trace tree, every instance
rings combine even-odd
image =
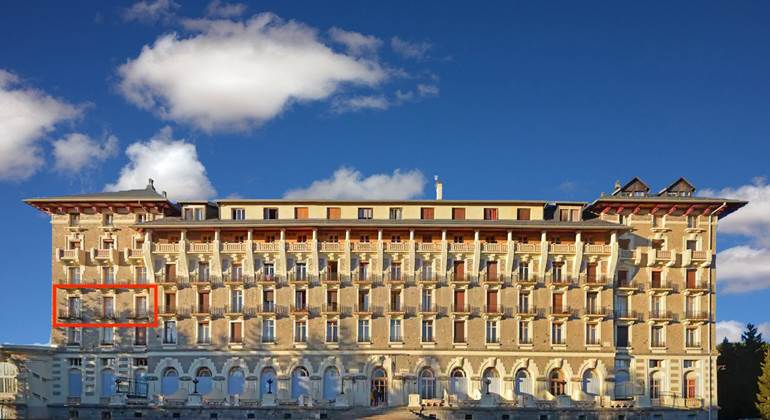
[[[731,343],[726,340],[721,343],[717,348],[720,353],[717,360],[718,399],[720,407],[720,418],[755,418],[760,415],[756,404],[758,392],[758,387],[757,379],[761,371],[762,361],[765,355],[765,346],[762,336],[753,324],[748,324],[741,337],[741,343]]]
[[[764,419],[770,419],[770,346],[767,346],[767,349],[765,353],[764,361],[762,367],[762,372],[758,379],[757,384],[758,391],[757,396],[756,407],[760,415]]]

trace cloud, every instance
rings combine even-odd
[[[764,248],[756,248],[745,245],[732,247],[718,253],[717,258],[717,281],[723,285],[723,292],[738,293],[762,289],[770,287],[770,249]]]
[[[208,4],[206,11],[206,16],[213,17],[230,18],[240,16],[246,11],[247,5],[240,3],[224,3],[219,0],[213,0]]]
[[[165,127],[147,141],[133,143],[125,150],[129,161],[121,170],[118,180],[114,183],[105,186],[105,191],[115,191],[144,188],[148,178],[153,178],[159,189],[167,191],[170,198],[175,200],[202,199],[210,198],[216,194],[215,190],[207,176],[205,167],[198,158],[196,147],[184,139],[173,139],[171,127]]]
[[[124,21],[135,21],[144,23],[167,22],[173,20],[175,12],[180,6],[172,0],[143,0],[133,4],[130,8],[124,9],[123,16]]]
[[[387,110],[391,105],[386,97],[382,95],[373,95],[371,96],[358,96],[346,98],[336,98],[332,104],[332,110],[337,113],[352,112],[366,110]]]
[[[345,46],[348,52],[353,55],[362,55],[375,53],[377,49],[381,46],[382,42],[381,40],[374,36],[361,34],[361,33],[351,31],[347,31],[333,26],[329,31],[329,35],[332,40]]]
[[[314,181],[309,187],[290,190],[284,194],[285,198],[295,199],[302,198],[325,199],[390,199],[399,200],[415,198],[422,194],[425,182],[425,178],[419,170],[411,170],[404,173],[397,169],[391,174],[376,174],[364,177],[360,171],[351,168],[341,167],[335,171],[331,178]]]
[[[117,154],[118,143],[118,139],[113,135],[108,136],[102,144],[82,133],[72,133],[64,137],[53,142],[53,153],[55,160],[55,164],[54,169],[61,172],[71,173],[76,173],[87,167],[93,166]]]
[[[763,177],[756,177],[752,184],[744,185],[737,188],[726,188],[719,190],[703,190],[699,195],[730,198],[748,201],[747,205],[719,223],[718,230],[722,233],[744,235],[752,238],[770,248],[770,186]]]
[[[80,108],[54,98],[41,91],[24,86],[16,75],[0,68],[0,180],[22,180],[30,177],[45,164],[41,148],[38,143],[43,136],[54,129],[55,125],[63,121],[74,119],[80,115]]]
[[[437,85],[418,84],[417,88],[418,92],[421,97],[427,97],[438,96],[440,91]]]
[[[432,46],[429,42],[410,42],[395,36],[391,38],[391,47],[393,51],[405,58],[419,60],[426,58],[428,52]]]
[[[719,321],[716,325],[717,341],[722,342],[726,338],[731,342],[740,342],[742,333],[745,331],[746,327],[745,323],[733,320],[729,320],[727,321]],[[758,332],[762,334],[764,340],[767,341],[770,339],[770,323],[767,322],[757,325]]]
[[[336,52],[318,40],[317,30],[298,22],[283,20],[273,14],[262,13],[244,22],[225,20],[187,20],[183,25],[194,34],[181,38],[176,34],[167,34],[158,38],[153,45],[146,45],[137,57],[119,67],[119,89],[128,101],[142,108],[156,112],[163,119],[187,123],[207,131],[224,130],[242,130],[265,122],[277,116],[293,103],[325,100],[344,86],[374,87],[388,78],[388,73],[377,61]]]

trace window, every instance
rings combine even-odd
[[[452,208],[452,219],[455,220],[465,220],[465,208]]]
[[[486,342],[490,344],[495,343],[499,343],[498,330],[498,324],[497,320],[486,320]]]
[[[686,243],[686,249],[692,251],[696,251],[697,249],[697,240],[687,240]]]
[[[519,313],[525,313],[525,314],[530,312],[530,293],[527,291],[520,291],[519,296]]]
[[[402,323],[401,319],[391,319],[390,322],[390,338],[389,338],[391,342],[402,342],[402,333],[401,331]]]
[[[294,302],[295,308],[296,310],[301,311],[305,310],[307,306],[307,291],[305,290],[296,290],[295,293],[295,298]]]
[[[183,218],[186,220],[192,220],[199,221],[205,219],[205,213],[203,207],[185,207],[184,209]]]
[[[626,270],[619,270],[617,273],[617,285],[620,287],[627,287],[631,284],[630,283],[628,279],[628,271]]]
[[[103,284],[114,284],[114,271],[112,267],[102,267],[102,278]]]
[[[104,345],[112,345],[114,342],[114,329],[112,328],[101,328],[101,344]]]
[[[522,262],[518,264],[518,279],[521,281],[528,281],[529,279],[529,269],[528,271],[529,266],[528,263]]]
[[[198,293],[198,313],[208,313],[209,311],[209,292],[207,291],[202,291]]]
[[[685,335],[686,341],[686,347],[691,348],[700,347],[699,333],[697,327],[689,327],[685,330],[686,337]]]
[[[278,219],[278,209],[276,208],[264,208],[263,213],[263,219],[268,220],[273,220]]]
[[[519,325],[518,336],[519,344],[532,344],[532,339],[530,331],[530,322],[523,320],[519,321]]]
[[[371,208],[358,208],[358,219],[364,220],[365,219],[372,219],[373,217],[373,209]]]
[[[294,212],[294,218],[297,219],[308,219],[309,217],[309,211],[308,207],[295,207]]]
[[[698,219],[697,216],[689,215],[687,217],[687,227],[692,229],[693,228],[697,228],[698,223]]]
[[[689,288],[696,288],[697,286],[697,270],[695,269],[687,269],[686,272],[686,287]]]
[[[274,290],[264,290],[263,293],[262,307],[263,312],[272,312],[274,309]]]
[[[551,332],[552,344],[559,345],[563,345],[566,343],[565,338],[565,324],[562,322],[553,322],[552,325]]]
[[[521,208],[517,209],[517,220],[530,220],[531,213],[529,208]]]
[[[430,289],[423,289],[421,295],[421,303],[422,311],[427,312],[431,312],[433,307],[432,302],[432,290]]]
[[[242,333],[243,325],[241,321],[231,321],[230,324],[230,343],[242,343],[243,339]]]
[[[179,388],[179,375],[175,368],[169,367],[164,370],[161,381],[161,394],[165,396],[173,395]]]
[[[67,345],[79,345],[81,341],[81,329],[79,328],[68,328],[67,331]]]
[[[392,220],[401,220],[402,218],[402,208],[398,207],[394,207],[389,209],[389,219]]]
[[[665,343],[664,326],[652,326],[651,331],[651,347],[665,347]]]
[[[496,208],[484,208],[484,220],[498,220],[498,209]]]
[[[114,318],[115,312],[115,307],[114,303],[115,301],[113,296],[104,296],[102,304],[102,311],[103,319],[110,319]]]
[[[273,319],[263,318],[262,323],[262,343],[273,343],[275,340],[275,320]]]
[[[554,262],[552,266],[553,273],[553,279],[556,283],[557,282],[561,281],[563,278],[563,263],[559,262]]]
[[[112,226],[113,224],[114,217],[113,213],[105,213],[103,216],[103,224],[106,226]]]
[[[549,392],[554,396],[559,396],[565,394],[566,381],[560,369],[554,369],[549,376]]]
[[[433,371],[425,367],[421,372],[419,376],[419,383],[418,385],[420,397],[422,399],[434,399],[436,396],[435,392],[436,384],[436,379]]]
[[[358,310],[362,312],[366,312],[369,310],[370,296],[369,290],[360,290],[358,294]]]
[[[229,313],[237,313],[242,312],[243,306],[243,291],[239,289],[234,289],[236,290],[231,290],[230,297],[230,308]]]
[[[164,312],[167,313],[171,313],[175,312],[176,296],[176,294],[172,292],[165,292],[164,297]]]
[[[332,220],[336,220],[341,218],[341,208],[339,207],[328,207],[327,210],[327,219]]]
[[[337,310],[338,306],[338,294],[337,290],[328,290],[327,293],[326,299],[326,303],[328,310],[335,311]]]
[[[454,335],[453,342],[456,343],[466,343],[465,332],[465,320],[454,320],[454,332],[453,337]]]
[[[296,279],[299,281],[306,281],[307,279],[307,265],[304,263],[297,263],[295,267],[296,267]]]
[[[305,320],[295,320],[294,337],[294,341],[297,343],[305,343],[307,340],[307,324]]]
[[[136,284],[145,284],[147,283],[146,270],[144,267],[136,267],[135,270],[135,280]]]
[[[176,321],[174,320],[166,320],[163,324],[163,344],[176,344],[177,340],[177,336]]]
[[[684,369],[688,369],[695,368],[696,366],[696,361],[694,360],[685,360],[681,363],[683,363],[683,367]]]
[[[148,314],[147,311],[147,296],[135,296],[135,313],[137,318],[146,318]]]
[[[358,343],[366,343],[370,342],[370,319],[358,319]]]
[[[231,209],[231,215],[233,220],[244,220],[246,219],[246,215],[245,208],[235,208]]]
[[[400,281],[402,276],[401,264],[399,263],[392,263],[391,266],[390,275],[390,279],[396,281]]]
[[[651,287],[654,288],[661,288],[662,286],[662,278],[661,271],[659,270],[653,270],[651,273]]]
[[[265,263],[263,267],[263,273],[265,280],[272,281],[274,278],[275,271],[274,264],[272,263]]]
[[[210,325],[208,321],[199,321],[197,331],[198,337],[197,335],[197,340],[198,344],[210,344]]]
[[[69,267],[68,270],[68,279],[70,284],[80,284],[80,277],[81,279],[80,273],[81,275],[80,267]]]
[[[597,324],[593,323],[587,323],[586,326],[586,345],[599,345],[599,329]]]
[[[68,318],[80,318],[81,314],[81,302],[79,297],[70,297],[68,300]]]
[[[326,323],[326,342],[333,343],[338,342],[338,320],[328,320]]]
[[[659,370],[650,374],[650,386],[649,395],[651,399],[658,399],[661,397],[662,387],[662,374]]]
[[[422,342],[433,342],[433,321],[432,319],[430,320],[423,320],[422,323]]]
[[[147,343],[147,331],[145,327],[136,327],[134,337],[135,337],[134,344],[134,345],[141,346],[145,346]]]
[[[688,372],[685,376],[685,386],[683,394],[683,398],[692,399],[697,398],[697,375],[693,372]]]
[[[78,213],[70,213],[69,216],[69,226],[77,226],[80,222],[80,214]]]
[[[434,219],[434,215],[435,209],[431,207],[423,207],[420,212],[422,221],[423,220],[430,220]]]

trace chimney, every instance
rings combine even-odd
[[[162,191],[162,194],[163,198],[167,198],[167,193],[166,191]]]
[[[615,191],[619,190],[622,186],[621,182],[618,180],[616,180],[614,185],[614,189]]]
[[[443,184],[439,179],[437,175],[434,175],[435,186],[436,196],[436,200],[442,200],[443,198]]]
[[[154,190],[154,180],[151,178],[149,178],[148,181],[147,189],[151,189]]]

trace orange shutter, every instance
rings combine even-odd
[[[455,261],[454,264],[454,273],[455,279],[459,280],[464,279],[464,261]]]
[[[487,292],[487,303],[488,311],[491,312],[496,312],[497,308],[497,297],[498,293],[497,290],[491,290]]]
[[[464,334],[464,321],[455,321],[454,326],[455,342],[463,342],[465,341]]]
[[[453,220],[464,220],[465,218],[465,208],[453,208],[452,211],[452,216]]]
[[[327,219],[340,219],[341,217],[341,209],[338,207],[330,207],[328,208],[327,209]]]
[[[492,280],[496,280],[498,275],[497,270],[497,262],[495,261],[489,261],[491,262],[487,262],[487,273],[488,279]]]
[[[696,273],[697,273],[695,269],[688,269],[686,273],[686,280],[688,288],[694,288],[696,284]]]
[[[295,210],[295,219],[307,219],[309,216],[309,212],[308,207],[296,207]]]
[[[455,310],[458,311],[462,311],[462,310],[465,306],[465,294],[464,290],[456,290],[455,293]]]
[[[528,208],[519,208],[521,209],[517,209],[517,219],[520,220],[530,220],[530,209]]]

